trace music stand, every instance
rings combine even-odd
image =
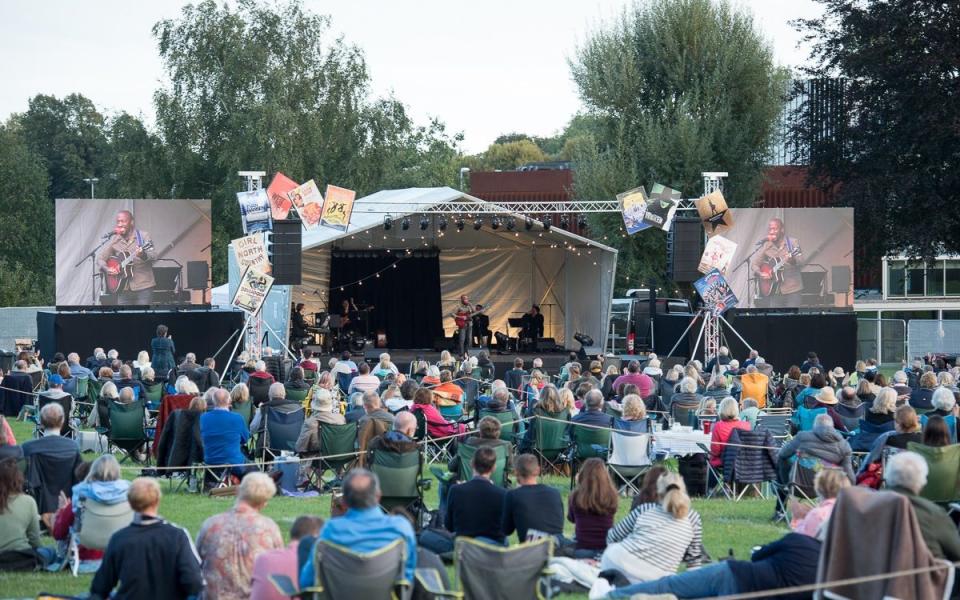
[[[509,317],[508,320],[508,334],[509,332],[509,328],[514,328],[522,330],[524,327],[524,317]],[[515,338],[516,344],[515,351],[519,352],[519,346],[520,336],[519,335]]]

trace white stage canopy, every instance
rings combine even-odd
[[[546,232],[538,221],[530,232],[524,228],[524,215],[514,215],[517,227],[509,232],[503,224],[497,231],[490,228],[492,215],[482,215],[483,227],[478,231],[473,229],[474,216],[448,214],[446,232],[438,228],[439,215],[421,214],[443,203],[453,201],[473,202],[490,207],[495,205],[448,187],[384,190],[356,200],[348,232],[322,227],[304,232],[302,243],[303,252],[302,285],[294,287],[291,301],[306,303],[308,313],[327,310],[331,249],[356,251],[388,249],[401,252],[435,248],[439,250],[440,294],[444,314],[453,313],[461,294],[467,294],[473,303],[484,304],[490,319],[491,331],[507,332],[507,317],[519,317],[534,304],[539,304],[545,321],[545,335],[572,349],[578,347],[573,338],[575,331],[590,335],[601,346],[608,326],[617,256],[615,249],[555,227]],[[452,318],[445,317],[443,325],[448,337],[456,329]],[[418,228],[421,215],[431,220],[426,231]],[[410,228],[403,232],[399,221],[409,216]],[[457,231],[456,220],[461,216],[467,223],[462,231]],[[383,229],[386,216],[394,220],[390,231]],[[510,213],[504,213],[500,219],[511,219]],[[371,274],[357,273],[357,279]]]

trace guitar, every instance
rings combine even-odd
[[[789,259],[800,256],[801,252],[800,248],[796,248],[789,252],[787,256],[780,258],[770,258],[761,265],[758,270],[758,289],[760,296],[767,297],[777,294],[783,281],[783,274],[782,270]]]
[[[108,272],[104,274],[105,288],[108,293],[115,294],[123,290],[127,284],[128,280],[133,276],[133,271],[132,262],[137,257],[137,253],[120,252],[113,255],[106,260],[106,264],[108,269],[117,271],[113,273]],[[149,241],[139,248],[144,250],[153,250],[153,242]]]
[[[455,315],[454,318],[457,329],[463,329],[471,320],[473,316],[484,313],[485,309],[479,310],[474,310],[466,312],[462,312],[458,311]]]

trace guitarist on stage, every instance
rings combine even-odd
[[[153,290],[156,284],[151,264],[157,258],[149,233],[135,228],[133,214],[127,210],[121,210],[116,215],[115,227],[110,235],[109,241],[103,248],[98,256],[98,266],[104,277],[119,276],[122,280],[119,288],[116,292],[118,305],[151,305]],[[117,265],[125,257],[129,257],[129,276],[124,277],[124,273]]]
[[[799,264],[801,252],[798,240],[785,235],[783,220],[774,217],[768,224],[767,236],[761,243],[761,247],[750,263],[758,288],[760,297],[767,297],[767,307],[796,307],[800,305],[800,295],[803,285]]]
[[[470,302],[466,295],[460,296],[460,303],[451,315],[454,319],[458,330],[458,346],[459,356],[463,356],[468,348],[472,347],[473,328],[472,323],[472,317],[479,312]]]

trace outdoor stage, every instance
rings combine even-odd
[[[517,358],[522,358],[524,362],[524,369],[530,371],[533,359],[538,357],[542,359],[544,368],[549,374],[556,374],[568,359],[568,352],[554,353],[516,353],[499,355],[495,350],[487,349],[491,360],[495,366],[495,373],[498,378],[502,377],[505,372],[513,368],[513,361]],[[391,360],[397,367],[401,373],[406,373],[411,362],[417,360],[421,357],[430,365],[436,364],[441,354],[433,349],[403,349],[373,348],[362,352],[354,352],[355,363],[362,359],[372,364],[377,363],[380,354],[385,352],[391,355]],[[329,359],[333,357],[339,358],[339,353],[322,353],[320,358],[321,368],[327,369]],[[481,349],[475,348],[470,351],[471,355],[475,355]],[[317,345],[308,347],[312,349],[318,349]]]

